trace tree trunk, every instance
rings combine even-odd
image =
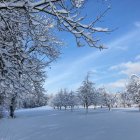
[[[123,104],[124,109],[125,108],[125,104]]]
[[[10,109],[10,114],[9,114],[11,118],[14,118],[15,117],[14,110],[15,112],[16,100],[16,96],[13,96],[11,100]]]
[[[88,113],[88,106],[86,106],[86,113]]]
[[[85,105],[84,103],[84,107],[85,109]]]
[[[73,112],[73,106],[71,106],[71,112]]]
[[[14,109],[13,105],[10,105],[10,117],[13,118],[14,118],[15,114],[14,116]]]
[[[111,110],[111,106],[109,105],[108,104],[109,112]]]

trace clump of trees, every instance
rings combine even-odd
[[[76,92],[69,92],[65,89],[63,90],[61,89],[53,98],[51,104],[55,107],[56,107],[61,110],[62,106],[63,107],[66,109],[67,107],[71,107],[71,109],[75,108],[73,107],[79,105],[84,107],[86,110],[87,113],[88,111],[89,106],[93,105],[95,110],[96,108],[96,106],[101,106],[101,109],[104,106],[108,107],[109,110],[111,110],[111,108],[117,104],[117,99],[118,99],[116,94],[111,94],[104,89],[106,88],[96,88],[94,83],[93,82],[89,80],[89,74],[87,74],[86,78],[84,80],[81,85]]]
[[[76,94],[72,91],[70,91],[70,92],[65,89],[63,91],[62,89],[57,93],[59,94],[56,94],[53,98],[51,102],[55,109],[56,108],[61,110],[63,106],[65,109],[66,110],[69,106],[71,109],[71,111],[73,111],[74,107],[79,104],[77,104],[78,99]]]
[[[87,76],[78,90],[78,96],[82,104],[80,105],[83,105],[86,109],[87,113],[88,111],[88,107],[92,105],[93,105],[95,110],[96,106],[101,106],[101,108],[104,106],[108,107],[109,110],[111,110],[111,109],[115,104],[116,98],[116,94],[112,94],[108,92],[107,92],[105,88],[96,88],[94,83],[93,82],[89,80],[89,76],[87,74]]]

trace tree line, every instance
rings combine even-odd
[[[66,109],[71,109],[69,110],[73,111],[75,107],[83,106],[85,109],[87,113],[89,108],[88,107],[93,106],[95,110],[98,107],[103,108],[107,108],[110,112],[111,108],[124,107],[122,108],[134,106],[139,108],[139,112],[140,110],[140,77],[137,75],[133,75],[129,78],[125,88],[123,91],[115,93],[111,93],[107,91],[104,87],[100,88],[96,88],[95,83],[94,83],[90,80],[88,74],[85,79],[83,81],[80,87],[75,91],[69,91],[66,89],[61,89],[58,93],[54,95],[50,95],[44,94],[39,92],[35,94],[28,94],[25,96],[21,98],[16,98],[16,100],[12,101],[14,109],[25,108],[33,108],[48,105],[52,106],[55,109],[59,109],[60,111],[63,107],[66,111]],[[11,104],[11,100],[13,100],[14,99],[10,96],[4,97],[7,95],[1,94],[0,95],[0,117],[2,118],[4,114],[5,109],[10,110]],[[13,115],[15,114],[10,114],[11,112],[9,110],[9,116]]]
[[[93,105],[95,110],[97,106],[103,108],[101,107],[106,107],[110,110],[114,107],[130,107],[133,105],[138,106],[140,111],[140,77],[137,75],[132,75],[128,80],[128,81],[124,90],[120,92],[115,93],[111,93],[107,91],[104,87],[102,88],[96,88],[94,83],[93,82],[89,80],[88,75],[82,83],[82,85],[78,88],[76,92],[71,91],[70,93],[67,89],[62,90],[62,89],[52,98],[51,105],[55,108],[62,110],[61,109],[63,106],[66,110],[69,107],[73,110],[75,106],[83,106],[86,110],[87,113],[88,111],[89,106]]]

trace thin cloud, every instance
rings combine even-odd
[[[140,21],[138,21],[134,23],[135,26],[139,28],[140,28]]]
[[[135,60],[140,60],[140,55],[137,55],[135,58]]]
[[[119,79],[119,80],[105,84],[104,85],[107,89],[112,90],[117,89],[121,89],[125,88],[126,82],[127,84],[127,79]]]
[[[119,72],[117,73],[128,75],[129,76],[133,74],[139,74],[140,72],[140,62],[136,62],[128,61],[130,62],[123,63],[110,67],[110,70],[116,70]]]

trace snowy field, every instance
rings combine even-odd
[[[88,114],[86,114],[84,109],[74,110],[74,112],[67,111],[61,110],[63,111],[58,111],[47,107],[41,108],[20,110],[16,112],[17,118],[15,119],[8,119],[8,118],[0,120],[0,140],[140,140],[140,114],[137,109],[114,109],[110,112],[106,109],[98,109],[96,110],[90,109]]]

